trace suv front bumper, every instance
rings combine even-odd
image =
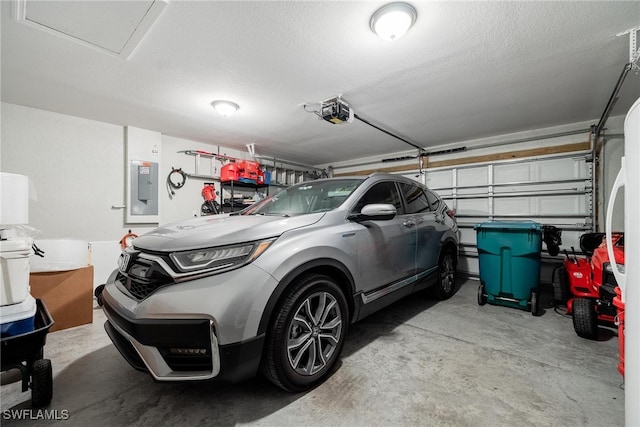
[[[115,281],[115,273],[109,278],[102,294],[103,310],[107,318],[105,330],[124,358],[136,369],[150,373],[158,381],[190,381],[216,379],[235,382],[254,376],[258,372],[265,335],[258,333],[258,326],[267,300],[276,283],[270,275],[252,266],[246,266],[244,274],[250,274],[253,281],[245,282],[236,277],[234,272],[168,286],[157,291],[142,301],[136,301],[121,291]]]
[[[158,381],[190,381],[216,379],[232,382],[240,381],[254,376],[258,370],[264,341],[264,334],[242,343],[219,346],[210,321],[206,319],[199,320],[189,319],[158,319],[139,321],[124,318],[115,313],[109,305],[108,301],[104,301],[103,309],[108,319],[103,327],[120,353],[131,366],[141,371],[148,372]]]

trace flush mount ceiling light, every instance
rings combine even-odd
[[[224,117],[228,117],[232,115],[239,109],[239,105],[233,102],[224,100],[217,100],[210,103],[216,111]]]
[[[370,28],[380,37],[385,40],[393,41],[403,36],[414,23],[417,18],[417,13],[414,7],[409,4],[401,2],[395,2],[383,6],[372,15],[370,22]]]

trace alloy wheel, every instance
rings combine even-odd
[[[307,376],[315,374],[325,367],[336,350],[341,337],[342,314],[338,303],[334,296],[327,292],[317,292],[308,296],[297,308],[288,329],[286,345],[288,358],[291,368],[299,374]]]

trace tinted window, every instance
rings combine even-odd
[[[427,212],[431,210],[429,201],[427,197],[421,188],[415,185],[407,183],[401,183],[400,186],[405,199],[407,205],[406,208],[408,214]]]
[[[432,192],[428,190],[426,190],[427,200],[428,198],[430,208],[435,211],[438,208],[441,201],[437,195]]]
[[[358,202],[354,210],[355,213],[360,213],[361,209],[366,205],[373,204],[392,204],[399,213],[401,210],[401,202],[394,182],[382,182],[375,185],[365,193],[365,194]]]

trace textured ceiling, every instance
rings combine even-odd
[[[245,144],[255,143],[256,153],[311,164],[320,164],[403,151],[411,147],[361,122],[334,126],[301,108],[341,94],[358,115],[424,148],[459,141],[584,121],[598,121],[629,56],[629,35],[616,37],[618,33],[640,25],[640,2],[411,2],[418,11],[417,23],[404,37],[394,42],[381,41],[369,29],[369,16],[385,2],[347,1],[170,1],[127,59],[118,57],[14,20],[11,2],[3,1],[1,6],[2,71],[1,101],[112,123],[155,130],[167,135],[245,150]],[[87,7],[131,6],[131,13],[139,13],[141,2],[83,2],[83,9],[73,7],[73,2],[48,2],[67,8],[65,23],[83,19],[83,32],[94,27],[87,21]],[[640,95],[640,76],[634,72],[628,74],[612,115],[623,114]],[[209,105],[215,99],[231,99],[242,107],[232,118],[222,118]],[[121,28],[116,24],[113,35],[121,37]]]

